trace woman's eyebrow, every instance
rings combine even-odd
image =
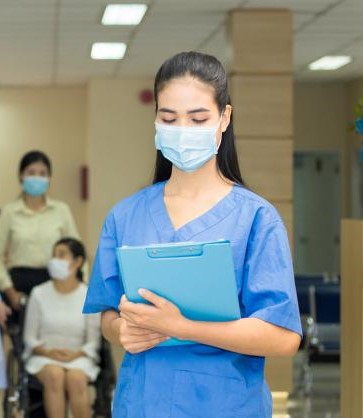
[[[177,112],[167,108],[161,108],[160,107],[159,112],[169,113],[176,114]]]
[[[196,108],[198,109],[194,109],[187,112],[187,114],[192,114],[202,112],[210,112],[210,110],[206,108]]]
[[[187,114],[191,114],[203,112],[210,112],[210,110],[206,108],[196,108],[198,109],[194,109],[187,111]],[[166,108],[160,108],[159,111],[160,112],[175,114],[177,113],[176,111]]]

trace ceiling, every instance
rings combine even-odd
[[[0,86],[82,84],[95,77],[110,77],[153,76],[164,59],[181,50],[198,50],[216,55],[222,62],[226,61],[227,43],[225,33],[226,12],[235,7],[288,7],[294,12],[294,65],[296,77],[301,80],[347,80],[363,76],[363,0],[156,0],[124,1],[110,0],[109,3],[145,3],[149,5],[148,12],[139,26],[110,27],[102,26],[100,21],[107,2],[103,0],[0,0]],[[125,58],[120,61],[93,61],[90,57],[91,44],[96,41],[107,42],[123,41],[129,45]],[[354,62],[338,71],[330,72],[311,72],[306,69],[308,63],[324,55],[335,54],[352,54]]]

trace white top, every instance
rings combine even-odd
[[[40,346],[51,349],[51,348],[81,350],[91,359],[96,362],[98,359],[98,353],[100,341],[100,314],[86,315],[81,314],[87,290],[87,286],[82,283],[73,291],[69,293],[61,293],[57,291],[52,280],[43,284],[35,287],[32,291],[28,302],[25,321],[24,337],[26,349],[25,356],[27,358],[31,355],[34,348]]]

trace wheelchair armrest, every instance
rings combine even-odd
[[[301,318],[303,331],[304,335],[304,342],[303,347],[302,347],[304,351],[308,351],[312,346],[316,345],[317,341],[317,330],[315,322],[312,316],[308,315],[303,315]]]

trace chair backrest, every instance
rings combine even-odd
[[[313,295],[315,286],[323,284],[325,282],[325,278],[324,274],[310,274],[308,275],[295,275],[295,282],[300,312],[301,315],[308,315],[313,316],[314,312],[314,306],[315,304],[312,300]]]
[[[335,283],[326,284],[315,286],[315,311],[316,317],[315,319],[316,323],[335,324],[340,324],[340,285]]]
[[[301,285],[297,283],[296,287],[297,293],[298,303],[299,305],[300,315],[312,315],[311,308],[311,300],[312,286],[308,286],[305,284]]]
[[[300,275],[295,275],[295,280],[296,286],[301,286],[305,285],[306,286],[314,285],[319,285],[324,283],[328,280],[324,274],[316,274],[302,275],[298,274]]]

